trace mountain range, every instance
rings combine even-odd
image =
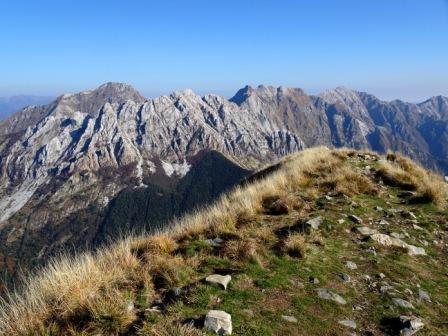
[[[41,262],[61,249],[98,246],[112,237],[134,230],[152,230],[172,217],[206,204],[259,168],[293,152],[320,145],[374,150],[379,152],[398,151],[418,161],[429,168],[448,174],[448,97],[437,96],[418,104],[399,101],[384,102],[372,95],[341,87],[312,96],[297,88],[263,86],[242,88],[230,99],[215,95],[200,96],[189,90],[148,100],[129,85],[118,83],[107,83],[94,90],[61,96],[49,104],[27,107],[0,122],[0,268],[12,275],[19,266],[26,268]]]
[[[41,96],[25,95],[17,95],[9,97],[0,97],[0,120],[1,120],[7,117],[11,114],[31,105],[39,105],[46,104],[50,102],[55,98],[51,97]]]

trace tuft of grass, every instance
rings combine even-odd
[[[190,324],[183,324],[179,322],[164,319],[156,324],[145,322],[142,327],[138,330],[137,335],[142,336],[205,336],[206,334],[192,325]]]
[[[419,194],[409,202],[418,203],[428,203],[430,202],[439,207],[445,208],[448,204],[448,187],[441,177],[423,168],[409,159],[397,153],[389,153],[387,156],[388,162],[381,162],[377,171],[377,176],[381,178],[388,185],[401,188],[407,190],[414,190]]]
[[[261,250],[260,245],[253,239],[248,239],[246,240],[231,240],[226,242],[222,250],[223,255],[224,255],[232,260],[243,261],[254,261],[258,262]]]
[[[305,237],[303,235],[296,233],[297,234],[292,234],[287,237],[283,243],[283,248],[284,252],[293,257],[301,258],[305,258],[307,249],[307,245]]]

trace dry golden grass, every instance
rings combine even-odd
[[[282,245],[283,252],[293,257],[301,258],[305,258],[307,249],[307,245],[305,237],[303,235],[296,233],[298,234],[292,234],[288,236],[285,240]]]
[[[249,239],[245,240],[231,240],[226,242],[222,250],[223,255],[227,256],[229,258],[234,260],[245,261],[258,261],[260,253],[262,253],[262,249],[260,245],[256,241],[255,239]]]
[[[182,324],[179,322],[164,319],[156,324],[151,324],[145,322],[136,335],[143,336],[205,336],[205,333],[192,326],[188,324]]]
[[[441,177],[423,168],[411,160],[396,153],[389,153],[387,156],[388,162],[381,162],[378,170],[377,175],[382,178],[385,183],[389,185],[399,187],[408,190],[414,190],[419,194],[415,199],[416,202],[431,202],[438,206],[443,208],[448,205],[448,187]]]
[[[376,193],[376,187],[370,179],[354,169],[346,158],[355,156],[357,152],[345,149],[332,151],[323,147],[306,150],[289,156],[282,160],[281,167],[265,178],[243,186],[236,187],[232,192],[223,196],[212,205],[176,220],[168,226],[171,230],[148,237],[128,238],[109,248],[93,253],[87,253],[73,257],[64,257],[53,261],[36,275],[27,279],[22,290],[11,294],[0,304],[0,335],[29,335],[42,328],[48,329],[48,321],[66,321],[82,309],[89,313],[89,328],[96,328],[101,332],[105,326],[98,323],[103,310],[117,322],[116,329],[124,328],[134,316],[121,310],[126,303],[125,298],[118,296],[113,308],[109,305],[111,298],[104,293],[112,293],[116,290],[126,288],[132,292],[132,286],[143,287],[149,302],[154,294],[154,286],[168,289],[172,286],[181,286],[189,282],[190,271],[200,263],[199,257],[186,259],[177,255],[178,243],[194,237],[240,236],[224,248],[236,258],[254,258],[262,252],[259,241],[269,240],[273,232],[260,230],[260,237],[243,238],[244,227],[263,212],[263,197],[274,194],[287,203],[290,211],[307,211],[310,202],[300,195],[306,194],[308,198],[317,197],[320,191],[342,192],[347,194]],[[380,174],[384,177],[411,183],[422,194],[438,205],[444,205],[447,198],[446,186],[438,176],[427,172],[404,158],[394,155],[394,161],[380,164]],[[148,326],[142,329],[143,335],[201,335],[199,331],[181,325],[167,326],[158,329]],[[293,254],[304,256],[306,252],[306,239],[300,235],[292,235],[285,242],[285,248]],[[318,243],[321,239],[310,237],[309,241]],[[118,312],[123,313],[122,317],[117,316]],[[78,330],[78,335],[86,330]],[[91,306],[95,301],[98,306]],[[69,335],[69,328],[64,333]]]

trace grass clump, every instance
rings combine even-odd
[[[196,328],[190,324],[183,324],[179,322],[163,319],[163,320],[154,324],[146,322],[143,325],[138,331],[137,334],[139,336],[205,336],[206,334],[200,330]]]
[[[287,237],[283,243],[283,251],[292,257],[302,258],[305,258],[307,249],[307,245],[305,237],[303,235],[296,233],[298,234],[292,234]]]

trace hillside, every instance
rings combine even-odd
[[[276,165],[261,171],[208,207],[172,222],[169,228],[154,235],[129,238],[94,253],[86,253],[53,261],[35,276],[29,278],[19,292],[9,296],[0,309],[0,335],[212,335],[213,328],[224,334],[231,329],[234,335],[393,335],[448,335],[448,284],[447,280],[448,214],[448,186],[441,177],[424,170],[411,161],[395,154],[385,156],[346,149],[335,150],[319,147],[287,156]]]
[[[107,83],[93,90],[63,95],[47,105],[26,107],[0,123],[0,271],[5,279],[14,279],[21,268],[27,270],[44,263],[57,252],[74,246],[78,249],[96,247],[121,232],[151,230],[161,223],[212,200],[227,188],[232,186],[249,172],[302,149],[321,145],[373,150],[384,153],[388,150],[398,151],[432,169],[448,174],[448,102],[446,97],[434,97],[420,104],[405,103],[400,101],[384,102],[371,95],[341,87],[313,96],[297,88],[263,86],[242,88],[231,100],[212,94],[201,97],[189,89],[148,100],[130,86],[122,83]],[[222,162],[209,167],[215,155],[222,155]],[[200,188],[195,188],[195,178],[201,178]]]

